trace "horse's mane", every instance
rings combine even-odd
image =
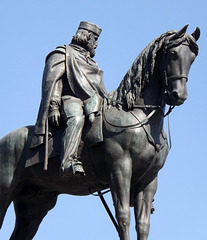
[[[187,40],[193,52],[194,51],[197,55],[198,51],[198,47],[194,39],[191,35],[186,33],[182,36],[178,37],[179,38],[171,42],[169,41],[173,35],[175,35],[177,31],[172,30],[168,31],[152,41],[138,56],[133,63],[131,67],[125,75],[120,84],[118,88],[111,94],[114,99],[125,104],[127,104],[128,108],[132,107],[134,102],[137,102],[140,97],[141,97],[142,91],[145,86],[151,79],[154,73],[156,62],[156,58],[159,51],[164,48],[172,47],[178,45],[182,42]]]

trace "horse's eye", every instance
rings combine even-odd
[[[174,51],[170,51],[169,54],[171,60],[176,60],[177,58],[177,53]]]

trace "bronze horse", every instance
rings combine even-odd
[[[198,53],[198,47],[196,43],[201,32],[198,27],[192,35],[186,33],[187,25],[179,31],[169,31],[154,40],[140,53],[123,79],[118,88],[106,97],[103,109],[103,131],[104,141],[91,147],[84,146],[80,152],[80,156],[87,176],[79,177],[72,175],[65,179],[60,179],[59,172],[60,161],[58,155],[51,155],[47,171],[43,171],[43,162],[28,167],[24,165],[35,155],[41,157],[41,149],[34,150],[29,148],[34,126],[24,127],[10,133],[0,140],[0,225],[2,225],[5,214],[9,205],[13,200],[16,217],[15,227],[10,240],[31,240],[35,235],[42,220],[51,209],[55,206],[58,195],[63,193],[77,195],[88,195],[95,192],[110,188],[114,204],[120,240],[129,240],[130,206],[134,206],[137,235],[137,240],[147,240],[149,232],[150,216],[152,209],[152,203],[157,187],[157,173],[163,167],[169,151],[166,135],[163,128],[165,105],[178,106],[182,104],[187,98],[186,82],[191,65]],[[54,152],[56,142],[54,141],[48,152]]]

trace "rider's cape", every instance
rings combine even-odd
[[[103,72],[98,66],[96,62],[90,57],[88,52],[84,48],[71,44],[63,46],[58,47],[47,56],[43,75],[42,84],[42,95],[37,120],[35,126],[35,130],[34,135],[32,139],[30,147],[33,148],[38,146],[44,142],[45,135],[46,129],[46,122],[48,117],[49,109],[50,102],[54,87],[56,82],[66,73],[68,83],[74,95],[78,98],[83,101],[84,109],[86,116],[93,112],[96,113],[100,110],[102,102],[103,97],[106,92],[104,84],[102,80]]]

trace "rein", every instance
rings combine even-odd
[[[117,125],[113,123],[112,123],[106,118],[105,113],[105,106],[104,109],[104,113],[103,115],[106,122],[110,125],[114,127],[121,128],[125,128],[137,127],[141,126],[147,122],[148,122],[151,117],[155,114],[157,110],[161,110],[160,109],[165,106],[157,105],[134,105],[134,108],[147,109],[153,109],[144,119],[140,121],[134,114],[132,111],[129,111],[135,118],[138,122],[134,124],[128,125],[122,126],[124,125]],[[109,100],[113,103],[121,104],[122,106],[127,105],[122,102],[111,98],[109,96],[105,95],[105,99]],[[169,106],[169,108],[166,114],[163,115],[163,117],[165,117],[169,115],[172,111],[175,106]]]
[[[120,128],[124,128],[124,129],[133,127],[137,127],[141,126],[147,122],[148,122],[151,117],[155,114],[156,110],[155,108],[154,110],[152,110],[150,114],[145,118],[141,121],[139,121],[135,115],[134,115],[132,111],[129,111],[135,118],[138,122],[134,124],[128,125],[122,126],[124,125],[117,125],[110,122],[109,121],[106,117],[104,113],[104,118],[106,122],[110,125],[114,127]]]
[[[163,107],[160,105],[146,105],[134,104],[133,107],[136,108],[151,108],[151,109],[155,108],[159,108]],[[114,99],[110,97],[106,94],[104,94],[105,99],[109,100],[110,102],[118,104],[124,106],[126,106],[126,104],[121,101]]]

